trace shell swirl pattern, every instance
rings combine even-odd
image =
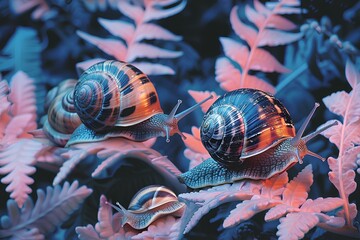
[[[211,156],[221,164],[231,167],[235,167],[246,158],[250,157],[265,151],[276,144],[278,141],[295,136],[295,130],[289,114],[283,105],[276,99],[272,96],[262,91],[251,89],[240,89],[225,94],[216,101],[213,104],[205,115],[201,129],[201,139]]]
[[[163,113],[155,88],[147,76],[134,66],[122,62],[112,61],[105,61],[94,65],[84,72],[75,88],[74,96],[76,109],[82,121],[87,127],[96,131],[101,131],[116,126],[129,126],[143,121],[153,116],[158,113]]]

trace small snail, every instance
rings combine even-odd
[[[179,181],[194,189],[234,182],[243,179],[252,179],[256,180],[269,178],[286,170],[297,162],[301,163],[305,155],[311,155],[324,161],[325,159],[307,149],[306,144],[309,140],[328,128],[338,123],[336,121],[302,138],[304,131],[319,104],[317,102],[296,135],[295,129],[289,114],[285,107],[274,97],[262,91],[253,89],[239,89],[225,94],[216,100],[204,116],[200,131],[202,143],[208,151],[211,157],[192,169],[178,176]]]
[[[117,206],[116,206],[108,202],[105,202],[121,213],[122,217],[122,227],[126,224],[128,224],[135,229],[143,229],[149,226],[153,222],[159,218],[166,215],[171,215],[180,217],[184,209],[185,203],[178,201],[177,195],[165,186],[152,185],[142,189],[137,192],[130,202],[129,206],[127,210],[117,202]]]
[[[72,134],[70,138],[58,140],[57,142],[67,146],[78,143],[100,141],[113,137],[122,137],[137,141],[144,141],[154,137],[165,136],[168,143],[169,137],[177,133],[184,137],[178,127],[178,122],[183,118],[213,96],[207,98],[186,110],[176,115],[176,111],[181,103],[180,99],[169,115],[164,114],[161,108],[157,93],[154,86],[147,76],[131,64],[117,61],[105,61],[92,66],[84,72],[82,74],[74,89],[68,90],[57,97],[56,101],[70,103],[70,106],[60,109],[65,111],[69,110],[71,113],[57,113],[57,109],[49,108],[48,117],[49,125],[57,127],[56,131],[61,132],[69,127],[60,124],[69,122],[73,125],[78,124],[75,130],[71,127]],[[58,116],[70,117],[66,121]],[[55,136],[67,137],[70,135],[64,135],[59,134]],[[54,135],[51,131],[46,135]],[[82,124],[79,124],[78,117]],[[56,106],[55,102],[52,106]]]

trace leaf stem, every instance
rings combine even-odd
[[[344,148],[345,126],[347,125],[349,108],[350,104],[351,103],[347,104],[346,109],[344,115],[343,126],[341,130],[341,135],[339,147],[339,155],[337,163],[338,165],[338,171],[339,171],[337,176],[339,181],[339,189],[338,189],[340,197],[344,200],[344,210],[346,225],[348,226],[352,226],[352,221],[350,217],[349,204],[349,202],[345,192],[343,180],[342,175],[343,177],[342,160],[343,160]],[[353,101],[351,97],[350,102]]]

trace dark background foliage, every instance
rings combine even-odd
[[[223,92],[215,81],[215,62],[218,57],[224,55],[218,37],[233,35],[228,16],[232,7],[238,4],[243,5],[253,1],[217,0],[189,0],[185,9],[177,15],[158,21],[158,24],[183,37],[182,42],[172,43],[162,43],[169,49],[180,50],[185,53],[179,59],[161,60],[177,71],[175,76],[150,76],[157,89],[164,112],[169,112],[178,98],[183,100],[182,110],[194,104],[194,100],[188,95],[187,90],[210,90],[222,94]],[[46,91],[64,79],[78,77],[74,64],[95,57],[111,58],[93,46],[83,41],[75,33],[76,29],[105,38],[109,34],[97,23],[97,18],[117,19],[122,17],[119,12],[110,8],[104,11],[89,12],[79,0],[51,0],[46,1],[55,14],[44,20],[35,20],[30,16],[34,9],[19,15],[12,12],[8,0],[2,0],[0,6],[0,57],[4,55],[2,51],[18,28],[25,27],[35,30],[41,44],[41,83]],[[309,67],[312,78],[296,80],[276,95],[289,110],[297,127],[299,125],[315,101],[321,102],[322,98],[336,91],[349,89],[344,77],[345,58],[354,55],[347,54],[333,46],[327,46],[342,58],[337,58],[333,55],[309,55]],[[110,198],[118,200],[126,206],[133,194],[142,186],[163,181],[146,167],[138,164],[131,164],[131,159],[127,159],[128,165],[114,173],[114,177],[100,181],[91,179],[81,171],[73,172],[68,179],[79,179],[95,190],[78,214],[81,217],[74,218],[63,226],[71,230],[76,226],[96,222],[97,207],[100,194],[105,194]],[[302,7],[308,10],[294,19],[300,25],[314,20],[329,27],[329,31],[339,36],[340,40],[351,42],[356,48],[360,48],[360,18],[358,2],[351,0],[302,0]],[[226,239],[276,239],[275,235],[277,222],[264,224],[262,215],[233,228],[224,230],[220,228],[223,218],[233,206],[224,205],[212,211],[186,237],[190,239],[215,239],[219,237]],[[333,196],[337,196],[337,192],[327,179],[328,166],[309,157],[305,159],[305,164],[312,163],[315,175],[314,183],[311,189],[310,198]],[[183,155],[184,145],[179,136],[172,138],[171,143],[164,148],[164,139],[159,138],[154,148],[168,157],[183,171],[187,168],[188,161]],[[310,149],[324,156],[335,155],[335,148],[320,136],[310,145]],[[33,189],[50,185],[54,174],[40,169],[36,174]],[[181,130],[189,133],[192,125],[200,126],[202,111],[197,111],[180,123]],[[318,125],[335,116],[322,107],[317,113],[310,128],[315,129]],[[306,235],[304,239],[339,239],[334,234],[324,233],[319,230],[313,230]],[[4,185],[0,185],[0,207],[4,211],[8,195],[4,189]],[[279,74],[266,74],[267,79],[276,86],[279,78]],[[277,59],[286,59],[286,50],[280,47],[276,49]],[[92,169],[91,164],[94,159],[90,159],[78,169]],[[303,166],[297,165],[288,172],[293,177]],[[330,36],[319,34],[312,37],[327,42]],[[350,197],[350,202],[358,202],[360,198],[358,192]],[[326,57],[329,61],[328,70],[319,65]],[[304,49],[294,46],[294,56]],[[11,72],[5,70],[1,74],[6,77]],[[74,237],[73,231],[68,231],[67,237]],[[141,168],[143,178],[137,178]],[[128,179],[129,184],[124,184],[123,178]],[[327,70],[340,74],[327,74]],[[322,52],[318,49],[313,49],[317,54]],[[209,223],[212,218],[217,220]],[[125,196],[123,192],[130,193]],[[327,17],[326,23],[323,17]]]

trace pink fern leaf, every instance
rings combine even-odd
[[[313,182],[313,178],[312,167],[311,165],[307,165],[296,177],[287,184],[285,189],[283,193],[283,202],[289,206],[298,207],[305,202],[306,198],[307,200],[308,192]]]
[[[180,12],[185,8],[187,1],[185,0],[173,0],[155,1],[145,0],[146,11],[144,17],[143,21],[148,22],[152,20],[156,20],[172,16]]]
[[[272,199],[280,199],[282,194],[285,189],[285,186],[288,182],[288,176],[287,172],[284,172],[280,174],[264,181],[263,182],[263,187],[261,190],[261,195],[262,197],[266,197]]]
[[[129,48],[126,59],[129,63],[133,61],[137,58],[176,58],[181,56],[182,52],[163,49],[149,44],[143,43],[133,43],[131,48]]]
[[[98,37],[79,31],[77,33],[80,37],[96,46],[109,55],[115,57],[117,60],[134,63],[137,59],[139,61],[133,64],[138,67],[146,74],[151,75],[175,74],[174,70],[164,65],[148,63],[144,60],[140,61],[139,59],[146,58],[152,59],[163,58],[176,58],[181,56],[183,52],[169,50],[158,47],[148,43],[144,43],[144,40],[161,39],[161,40],[176,41],[180,40],[181,38],[162,27],[148,21],[164,18],[177,13],[185,7],[187,1],[181,0],[167,0],[165,1],[148,1],[132,3],[124,1],[119,1],[118,6],[119,11],[134,21],[133,23],[120,20],[109,20],[100,18],[99,23],[113,35],[124,40],[110,39],[106,39]]]
[[[203,91],[188,90],[188,92],[190,95],[196,102],[197,103],[210,96],[211,95],[214,97],[203,104],[201,106],[202,111],[205,113],[216,100],[218,97],[215,92]]]
[[[0,236],[4,237],[9,236],[13,236],[24,230],[37,228],[41,234],[46,235],[51,233],[69,217],[74,211],[78,209],[87,196],[91,194],[92,190],[84,186],[79,187],[79,183],[76,181],[70,185],[67,181],[63,186],[64,187],[57,186],[53,188],[47,186],[46,193],[42,189],[37,190],[37,200],[35,206],[32,200],[29,197],[24,204],[24,207],[20,209],[13,200],[9,200],[7,204],[9,216],[3,216],[4,222],[7,222],[6,227],[0,230]]]
[[[184,155],[187,159],[191,160],[190,161],[188,169],[189,170],[193,168],[201,163],[209,157],[207,154],[203,154],[190,150],[192,149],[186,148],[184,151]],[[187,134],[184,135],[187,137],[191,137],[191,135]]]
[[[23,138],[30,138],[34,137],[32,135],[27,132],[29,132],[36,129],[37,125],[34,118],[34,114],[22,114],[16,116],[12,118],[5,128],[4,132],[4,136],[1,142],[2,144],[7,145],[11,144]]]
[[[123,13],[126,16],[133,20],[137,26],[139,24],[143,21],[144,9],[143,11],[142,7],[133,5],[125,1],[119,1],[118,4],[118,8],[122,14]]]
[[[328,212],[338,208],[342,206],[343,204],[343,200],[340,198],[336,198],[332,197],[324,198],[321,197],[314,200],[310,199],[307,199],[305,203],[302,205],[300,209],[303,211],[310,212]]]
[[[253,56],[251,60],[249,61],[251,66],[248,68],[251,70],[255,70],[267,72],[276,72],[285,73],[290,71],[275,59],[269,52],[265,50],[260,48],[256,48],[253,52]]]
[[[8,114],[8,111],[11,103],[10,103],[8,99],[8,95],[10,91],[9,85],[8,84],[6,80],[0,80],[0,116],[4,114]]]
[[[53,186],[57,185],[66,178],[69,173],[74,169],[77,164],[91,154],[93,154],[100,150],[100,149],[96,148],[82,149],[75,149],[69,148],[68,151],[62,154],[63,157],[67,158],[67,159],[60,168],[59,171],[55,177],[53,181]]]
[[[227,56],[236,62],[243,68],[245,67],[249,54],[249,50],[248,47],[238,41],[225,37],[220,37],[219,39],[222,45],[224,51],[226,55]]]
[[[89,239],[95,239],[93,240],[102,239],[102,240],[109,239],[133,239],[131,238],[139,233],[139,232],[133,229],[126,225],[123,227],[121,227],[121,218],[120,213],[112,214],[112,209],[110,205],[106,204],[107,200],[103,194],[100,198],[100,204],[98,212],[98,221],[93,228],[92,224],[84,227],[76,227],[75,231],[80,239],[88,240]]]
[[[355,191],[357,185],[355,181],[354,182],[355,175],[355,171],[352,169],[356,169],[356,165],[355,160],[358,154],[360,154],[360,147],[355,147],[346,151],[341,159],[337,159],[330,157],[328,160],[329,165],[332,172],[329,173],[329,177],[330,181],[334,184],[337,189],[343,189],[344,191],[345,196],[347,197],[352,193]],[[342,178],[346,179],[346,181],[345,181],[340,178],[339,177],[337,173],[341,173],[340,172],[342,173]],[[340,170],[338,164],[340,160],[342,160],[343,161]]]
[[[234,201],[250,199],[254,195],[260,193],[261,183],[260,181],[242,181],[231,184],[227,184],[213,187],[206,190],[200,190],[199,192],[195,192],[180,194],[179,198],[190,202],[194,202],[198,206],[195,210],[191,208],[187,208],[186,211],[195,211],[190,213],[186,212],[185,215],[191,215],[190,219],[187,224],[184,233],[190,231],[200,220],[200,219],[212,209],[224,203]]]
[[[292,33],[271,29],[265,29],[262,34],[262,36],[258,43],[258,46],[273,46],[284,45],[298,40],[303,37],[303,33],[299,32],[300,33]]]
[[[303,11],[299,8],[295,7],[293,7],[282,6],[274,10],[274,13],[277,14],[299,14]]]
[[[357,207],[358,206],[354,203],[350,203],[348,206],[349,215],[350,219],[355,219],[355,216],[356,218],[358,212]],[[341,218],[346,219],[347,215],[346,215],[347,213],[345,212],[345,208],[342,209],[336,213],[336,216],[343,217]]]
[[[184,139],[184,144],[185,142],[186,147],[195,152],[203,154],[207,156],[210,156],[205,148],[202,144],[200,138],[200,129],[196,127],[193,126],[191,129],[192,131],[192,135],[187,133],[184,133],[186,137],[186,139]]]
[[[262,17],[263,16],[268,17],[266,23],[268,28],[275,28],[281,30],[293,30],[297,28],[297,25],[292,22],[286,18],[283,17],[279,15],[273,14],[271,13],[270,9],[266,8],[262,3],[257,0],[254,0],[254,9],[248,6],[246,6],[245,12],[248,19],[254,23],[259,29],[265,21],[265,18]],[[261,16],[262,20],[262,21],[257,20],[253,20],[255,15],[259,15]],[[257,16],[256,19],[260,18]]]
[[[183,134],[187,138],[183,140],[186,147],[187,147],[184,152],[184,155],[190,160],[189,169],[191,169],[202,162],[203,161],[209,158],[210,158],[210,156],[208,152],[203,145],[200,139],[200,133],[199,128],[193,126],[191,130],[192,130],[192,134],[184,133]]]
[[[323,99],[326,106],[332,111],[342,116],[343,118],[342,124],[334,126],[323,133],[326,137],[338,147],[339,153],[337,158],[329,157],[328,163],[331,170],[329,173],[329,179],[339,191],[340,198],[344,200],[343,210],[347,226],[352,226],[353,217],[351,216],[348,196],[355,191],[357,185],[355,181],[355,172],[357,155],[360,154],[360,147],[358,146],[360,143],[360,126],[358,123],[360,116],[360,110],[359,106],[360,102],[360,85],[358,81],[360,74],[358,70],[356,70],[352,63],[349,60],[346,64],[345,72],[349,83],[354,88],[350,93],[340,92],[333,94]],[[337,101],[341,101],[343,103],[342,110]]]
[[[75,228],[76,233],[78,234],[78,238],[81,240],[101,240],[100,236],[99,235],[96,231],[92,225],[88,224],[88,225],[83,227],[79,227],[79,226]]]
[[[77,31],[76,33],[82,38],[87,41],[95,45],[107,54],[114,57],[119,60],[124,60],[127,53],[127,49],[125,45],[119,40],[111,39],[105,39],[98,37],[96,37],[81,31]]]
[[[48,3],[44,0],[30,0],[26,1],[18,0],[14,0],[10,2],[10,8],[13,13],[17,14],[21,14],[30,10],[33,9],[33,11],[31,15],[33,19],[39,19],[45,16],[46,13],[50,14],[50,9]]]
[[[64,163],[64,158],[61,157],[61,155],[64,151],[64,149],[56,146],[48,145],[46,145],[42,147],[42,149],[36,154],[37,159],[37,163],[36,165],[51,171],[57,172],[58,171],[60,166]]]
[[[98,223],[96,223],[95,228],[101,238],[108,238],[112,236],[117,232],[114,228],[119,228],[119,226],[114,226],[113,221],[113,216],[112,209],[110,205],[106,204],[107,200],[105,196],[103,194],[100,198],[100,206],[98,212]]]
[[[79,76],[87,69],[93,65],[100,62],[106,61],[106,59],[100,58],[93,58],[95,59],[86,60],[82,62],[77,63],[75,66],[77,72]]]
[[[105,173],[107,169],[110,169],[121,160],[123,156],[136,156],[139,158],[141,158],[145,156],[141,153],[146,153],[145,159],[146,158],[149,162],[152,158],[156,158],[160,156],[158,156],[156,151],[145,147],[140,145],[134,148],[129,147],[128,149],[125,148],[116,150],[104,149],[97,152],[97,156],[104,159],[101,164],[99,164],[92,174],[92,177],[96,177],[100,178],[104,171]]]
[[[231,11],[230,17],[230,21],[233,29],[235,33],[247,42],[250,47],[250,48],[254,46],[257,36],[257,30],[250,26],[249,26],[242,22],[238,16],[238,8],[236,5]]]
[[[175,175],[173,176],[178,176],[182,173],[181,172],[166,156],[160,156],[151,159],[151,163],[156,166],[158,166],[167,171],[168,171],[168,173]]]
[[[99,149],[96,154],[98,158],[102,159],[102,161],[96,168],[91,175],[94,178],[108,178],[111,171],[111,169],[117,169],[123,162],[124,157],[133,157],[149,165],[161,176],[178,191],[184,191],[186,190],[184,185],[179,183],[177,176],[181,174],[181,173],[171,161],[165,156],[163,156],[158,152],[148,147],[142,142],[134,142],[129,140],[123,139],[114,139],[103,142],[105,143],[100,142],[90,148],[95,149],[93,148]]]
[[[99,18],[98,21],[102,27],[103,27],[113,35],[122,38],[128,44],[132,42],[135,31],[133,24],[124,21],[116,20],[110,20],[102,18]]]
[[[271,199],[263,198],[260,197],[255,195],[251,200],[246,200],[238,204],[235,209],[232,210],[229,215],[224,221],[223,225],[225,228],[233,226],[238,224],[251,218],[256,214],[263,211],[271,208],[281,203],[279,200],[275,200]]]
[[[304,35],[300,32],[289,32],[289,30],[294,30],[297,26],[285,18],[279,16],[281,9],[287,4],[283,1],[278,2],[271,7],[266,7],[257,0],[254,0],[254,9],[248,5],[245,8],[245,14],[248,20],[254,24],[256,28],[243,22],[238,15],[238,8],[236,5],[232,10],[230,16],[231,25],[235,33],[246,42],[248,46],[243,45],[242,43],[224,38],[220,39],[226,55],[233,60],[230,64],[236,66],[237,63],[241,68],[241,74],[240,69],[235,71],[237,76],[238,87],[243,88],[246,81],[251,82],[249,71],[251,70],[267,72],[273,72],[286,73],[290,70],[286,68],[270,53],[266,50],[258,47],[269,46],[275,46],[288,44],[298,40]],[[221,60],[216,62],[216,68],[217,80],[222,83],[221,78],[225,80],[224,76],[218,76],[218,74],[225,73],[226,70],[221,71],[220,68],[225,66],[225,61]],[[223,88],[230,86],[228,79],[226,83],[220,86]],[[294,9],[298,7],[298,3],[291,4]],[[256,81],[260,83],[263,81]],[[256,86],[256,84],[251,85]]]
[[[288,213],[294,212],[298,212],[299,210],[298,208],[290,206],[286,204],[279,204],[269,209],[269,210],[265,215],[265,221],[270,221],[274,220],[279,219],[284,216]]]
[[[180,220],[172,216],[167,216],[159,219],[152,223],[147,229],[147,230],[142,232],[137,235],[133,236],[132,239],[167,239],[172,240],[170,239],[177,240],[180,234],[179,232],[179,228],[174,228],[173,226],[177,224]]]
[[[33,79],[29,78],[24,72],[20,71],[13,76],[10,86],[9,100],[12,104],[10,108],[10,113],[14,116],[25,114],[31,114],[34,121],[36,118],[36,109],[35,88]]]
[[[165,65],[156,63],[140,62],[136,62],[136,61],[132,63],[132,64],[140,69],[145,73],[149,75],[160,75],[158,74],[165,75],[174,75],[175,73],[175,71],[171,68]]]
[[[144,23],[137,28],[137,31],[135,41],[139,42],[139,41],[143,40],[154,39],[168,40],[173,41],[178,41],[182,39],[181,36],[178,36],[167,30],[155,24],[149,23]]]
[[[277,236],[279,236],[279,240],[293,240],[302,239],[307,232],[318,224],[320,220],[327,221],[335,217],[330,217],[326,215],[306,212],[301,212],[297,213],[290,213],[284,218],[280,218],[280,223],[277,228],[278,228]]]
[[[0,150],[0,174],[5,176],[0,180],[4,184],[8,184],[5,190],[11,193],[9,197],[14,198],[19,207],[22,207],[29,194],[33,191],[31,189],[29,186],[35,181],[29,176],[35,173],[36,169],[34,166],[36,162],[36,154],[42,149],[42,144],[36,141],[23,139],[12,144]]]
[[[216,72],[216,81],[220,83],[220,87],[226,91],[231,91],[240,88],[252,88],[262,90],[269,93],[273,94],[275,93],[275,89],[272,85],[261,79],[253,75],[248,75],[248,76],[245,82],[238,82],[242,75],[239,69],[234,66],[227,58],[221,57],[216,60],[215,70]]]

